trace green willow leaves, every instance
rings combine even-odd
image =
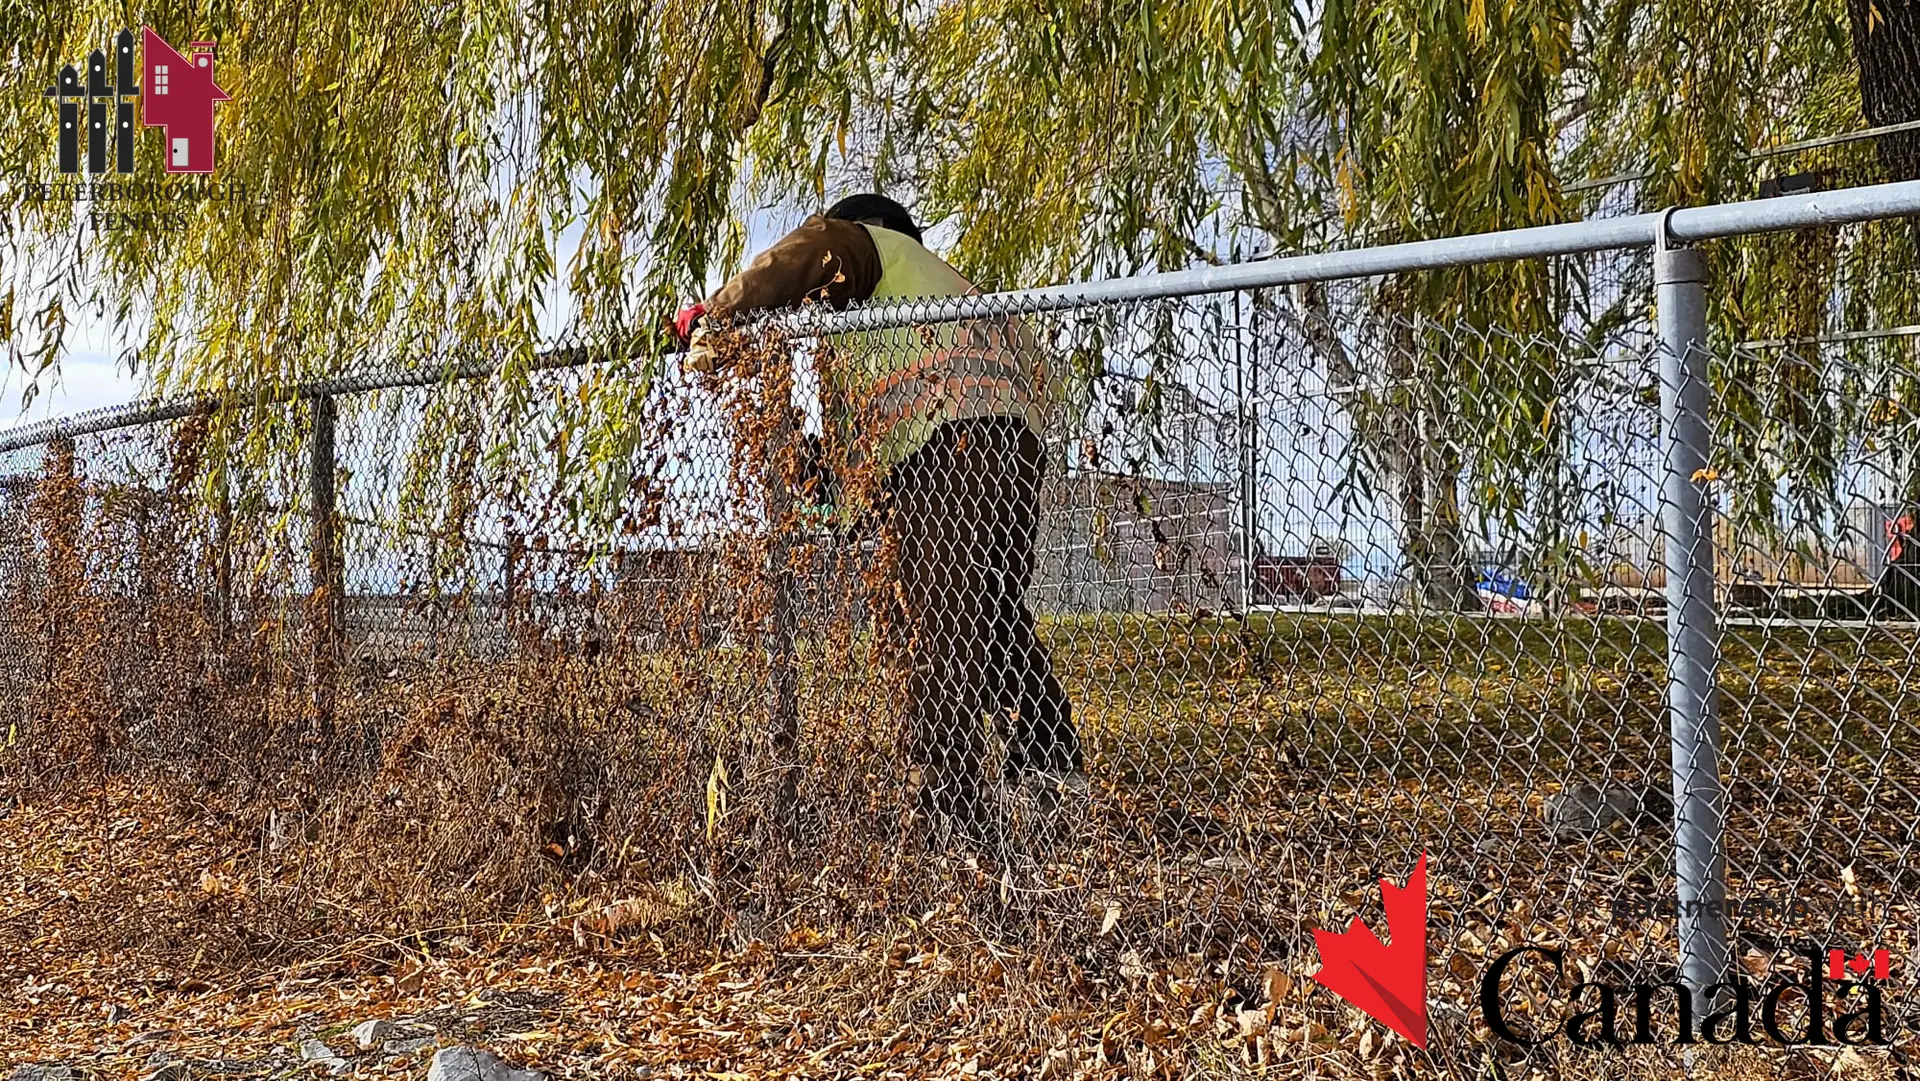
[[[568,447],[583,470],[574,504],[588,512],[627,488],[635,412],[667,314],[739,263],[750,216],[771,205],[782,218],[840,191],[879,186],[910,198],[965,272],[993,288],[1224,259],[1230,253],[1428,237],[1566,220],[1602,207],[1570,184],[1622,173],[1632,180],[1583,190],[1647,207],[1754,195],[1754,149],[1862,126],[1858,53],[1913,31],[1912,0],[1797,0],[1770,6],[1682,0],[1058,0],[943,0],[905,7],[876,0],[374,3],[363,0],[78,3],[0,5],[11,76],[0,102],[0,327],[14,368],[44,380],[80,320],[118,325],[152,390],[166,393],[280,385],[377,363],[437,365],[484,357],[506,366],[498,409],[532,408],[523,380],[554,310],[624,363],[575,409]],[[1539,339],[1618,326],[1630,316],[1571,272],[1518,265],[1414,278],[1367,298],[1375,320],[1459,326],[1460,355],[1419,354],[1365,381],[1424,380],[1430,390],[1401,398],[1365,389],[1352,398],[1362,458],[1382,482],[1437,491],[1442,507],[1476,463],[1549,461],[1566,449],[1553,417],[1579,376]],[[216,40],[218,81],[234,98],[220,113],[219,181],[244,186],[243,200],[179,203],[185,223],[77,221],[74,205],[35,199],[31,182],[52,179],[54,122],[39,89],[122,26],[147,23],[172,41]],[[1910,251],[1890,237],[1811,253],[1789,243],[1715,255],[1736,284],[1714,298],[1728,338],[1804,336],[1830,326],[1841,307],[1852,326],[1913,304],[1906,289],[1820,304],[1822,286],[1855,262]],[[1314,292],[1257,298],[1285,322],[1329,328],[1339,315]],[[1474,445],[1441,454],[1392,451],[1393,431],[1474,432]],[[1834,414],[1805,410],[1749,423],[1824,427],[1828,457],[1842,433]],[[1352,351],[1368,330],[1321,334],[1316,349]],[[1406,525],[1409,542],[1451,528],[1444,512]],[[161,178],[156,135],[140,155],[141,180]],[[1867,111],[1878,121],[1904,107],[1883,92]],[[1857,25],[1884,5],[1880,39]],[[1737,406],[1772,410],[1765,392]],[[505,465],[483,452],[454,460]]]

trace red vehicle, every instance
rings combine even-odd
[[[1915,537],[1915,518],[1910,512],[1888,521],[1885,528],[1888,544],[1885,563],[1875,587],[1874,614],[1893,618],[1908,619],[1920,618],[1920,538]]]
[[[1341,571],[1338,559],[1331,553],[1303,556],[1256,556],[1254,560],[1254,603],[1276,603],[1286,601],[1313,602],[1337,594],[1341,584]]]

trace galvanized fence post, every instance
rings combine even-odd
[[[1660,345],[1661,450],[1664,467],[1661,501],[1668,633],[1667,700],[1670,725],[1678,932],[1682,976],[1705,1007],[1705,989],[1725,978],[1729,962],[1723,833],[1724,792],[1720,773],[1719,732],[1714,681],[1720,641],[1715,598],[1713,508],[1708,492],[1711,440],[1703,260],[1698,250],[1669,246],[1664,222],[1653,257]]]

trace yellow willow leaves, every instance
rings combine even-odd
[[[728,775],[723,759],[717,753],[706,786],[706,836],[710,844],[716,840],[719,827],[727,812]]]

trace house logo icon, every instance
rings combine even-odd
[[[149,27],[143,27],[140,45],[143,63],[136,81],[134,36],[122,29],[113,42],[113,73],[110,81],[106,52],[96,49],[89,55],[84,83],[71,63],[61,69],[56,84],[43,92],[58,103],[58,150],[60,173],[78,174],[83,144],[88,174],[107,173],[110,150],[114,172],[132,174],[137,140],[135,111],[144,102],[144,112],[139,126],[164,128],[165,170],[170,173],[209,174],[215,170],[214,113],[217,104],[231,99],[214,81],[214,42],[190,42],[184,56]],[[85,107],[84,134],[82,127],[82,103]]]

